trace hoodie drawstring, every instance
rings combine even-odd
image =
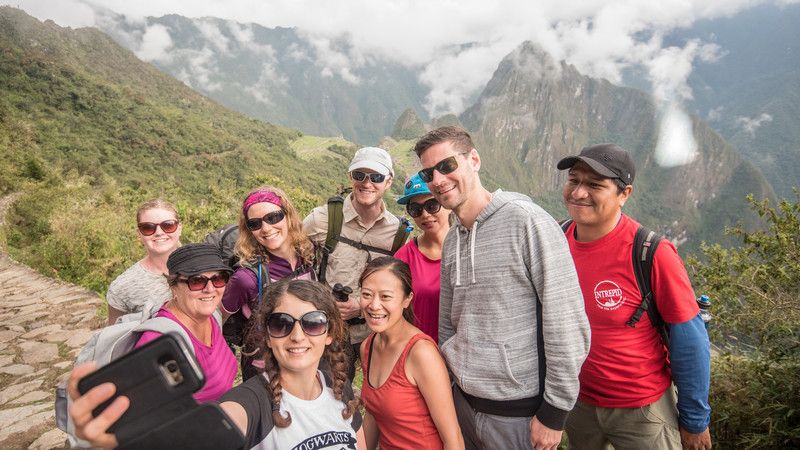
[[[461,232],[460,228],[457,228],[457,233],[458,233],[456,241],[456,281],[455,286],[461,286],[460,279],[460,236]]]
[[[475,274],[475,239],[477,232],[478,222],[476,221],[473,225],[473,229],[471,230],[470,251],[470,257],[472,276],[471,281],[472,285],[476,283]]]
[[[469,240],[470,240],[469,250],[470,254],[471,274],[471,283],[476,284],[475,271],[475,242],[478,223],[475,222],[472,230],[465,231],[470,234]],[[460,271],[461,273],[460,254],[460,238],[461,230],[459,227],[458,232],[458,236],[456,240],[456,286],[460,286],[461,282]]]

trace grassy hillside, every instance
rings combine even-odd
[[[218,105],[138,59],[97,30],[61,28],[51,22],[41,23],[18,10],[5,7],[0,8],[0,149],[0,194],[19,193],[4,231],[9,254],[43,272],[104,292],[109,280],[142,255],[135,238],[134,207],[148,198],[160,195],[177,203],[184,226],[184,242],[200,239],[206,232],[234,220],[237,207],[246,191],[266,182],[286,189],[304,213],[320,202],[345,181],[346,160],[340,155],[322,153],[298,157],[291,145],[301,133],[247,118]]]

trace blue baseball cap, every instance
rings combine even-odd
[[[432,194],[427,185],[420,177],[419,174],[414,174],[406,180],[404,187],[404,195],[396,201],[402,205],[408,204],[411,198],[418,195],[427,195]]]

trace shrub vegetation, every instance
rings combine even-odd
[[[697,291],[707,293],[712,297],[714,318],[710,332],[720,351],[712,360],[711,404],[713,409],[711,429],[717,448],[800,448],[800,303],[797,296],[800,291],[800,191],[795,189],[796,201],[782,200],[774,207],[768,200],[758,201],[747,197],[752,207],[766,224],[760,231],[749,232],[739,227],[727,230],[727,234],[739,239],[740,245],[728,248],[717,245],[702,245],[705,261],[692,257],[688,261]]]

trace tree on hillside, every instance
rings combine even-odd
[[[765,222],[766,228],[751,233],[738,226],[725,232],[739,239],[742,244],[733,248],[705,244],[701,247],[706,261],[690,258],[688,262],[697,292],[711,295],[715,319],[711,328],[712,340],[721,348],[721,354],[712,360],[711,404],[713,409],[712,428],[717,446],[723,448],[800,448],[800,280],[800,190],[795,189],[796,201],[782,200],[774,208],[768,200],[757,201],[751,196],[747,197],[751,207]]]

